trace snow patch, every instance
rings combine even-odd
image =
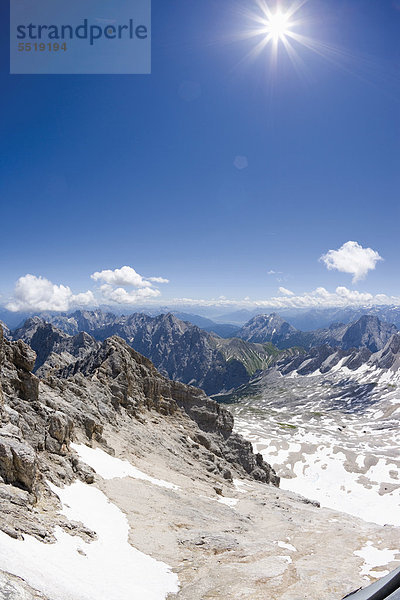
[[[240,493],[247,493],[247,490],[242,488],[244,488],[249,487],[249,483],[246,482],[238,479],[233,479],[233,484],[236,490]]]
[[[280,548],[289,550],[289,551],[293,552],[297,552],[297,549],[292,545],[288,543],[281,541],[276,542],[276,543]]]
[[[384,549],[380,550],[374,547],[373,542],[369,541],[359,550],[354,552],[355,555],[360,557],[364,560],[364,564],[361,569],[361,575],[364,575],[372,577],[382,577],[390,572],[389,571],[381,572],[375,572],[373,571],[376,567],[385,566],[394,561],[396,556],[400,553],[398,550],[394,550]]]
[[[55,531],[56,543],[46,544],[26,535],[24,540],[15,540],[0,531],[0,562],[2,569],[22,578],[34,588],[39,590],[47,596],[59,600],[126,600],[130,598],[139,598],[143,600],[164,600],[169,593],[176,593],[179,589],[179,580],[169,566],[146,555],[131,546],[128,542],[129,525],[125,516],[120,509],[108,501],[107,497],[95,487],[77,481],[71,485],[62,489],[50,484],[51,489],[58,495],[63,505],[63,513],[70,519],[82,522],[97,534],[98,540],[86,544],[80,537],[69,535],[58,526]]]
[[[218,498],[218,502],[219,502],[230,507],[235,507],[238,502],[238,500],[233,498],[223,497],[222,496]]]
[[[77,452],[82,460],[92,468],[104,479],[108,479],[130,477],[141,480],[147,481],[157,486],[177,490],[178,486],[168,482],[154,478],[144,473],[129,463],[128,461],[119,459],[111,456],[99,448],[93,449],[85,445],[79,445],[71,442],[71,447]]]

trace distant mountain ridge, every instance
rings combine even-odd
[[[364,375],[368,370],[375,371],[374,378],[379,379],[379,371],[390,370],[392,374],[386,377],[388,384],[391,380],[391,375],[396,382],[400,379],[400,332],[393,334],[382,348],[372,353],[367,347],[342,349],[323,346],[312,348],[309,353],[290,358],[286,358],[277,361],[276,367],[283,375],[296,374],[303,376],[320,373],[325,374],[332,372],[345,373],[353,373],[361,370]]]
[[[40,374],[64,367],[83,357],[100,342],[112,336],[119,336],[138,352],[150,359],[161,372],[172,379],[200,387],[210,395],[235,388],[249,381],[256,371],[265,369],[279,357],[291,355],[292,351],[280,351],[271,344],[254,344],[238,339],[222,339],[170,314],[153,317],[140,313],[121,317],[99,311],[77,311],[70,316],[48,315],[49,323],[38,317],[28,319],[23,326],[12,332],[12,339],[21,339],[30,345],[37,354],[36,371],[40,368]]]
[[[259,371],[264,371],[278,361],[289,359],[300,361],[306,352],[316,348],[310,363],[323,353],[329,354],[336,350],[347,351],[353,348],[365,349],[372,353],[383,349],[397,328],[382,322],[375,316],[365,315],[351,325],[333,324],[329,328],[308,332],[298,331],[278,315],[258,315],[249,321],[238,333],[237,337],[227,339],[206,331],[169,313],[156,316],[136,313],[124,317],[99,311],[77,311],[68,315],[45,315],[50,323],[39,317],[28,319],[23,326],[6,334],[13,339],[22,339],[34,349],[37,355],[35,370],[41,374],[65,367],[87,355],[97,344],[112,336],[119,336],[138,352],[149,358],[162,373],[175,380],[202,388],[209,395],[221,394],[244,385]]]
[[[363,315],[355,322],[350,324],[334,323],[326,329],[321,329],[310,332],[298,331],[274,312],[272,315],[258,315],[251,320],[235,334],[243,340],[262,343],[270,342],[281,349],[297,346],[307,349],[324,345],[345,350],[364,347],[368,348],[371,352],[375,352],[383,348],[392,335],[398,331],[396,326],[381,322],[379,318],[373,315]]]

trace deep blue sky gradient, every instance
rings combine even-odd
[[[317,260],[321,254],[352,239],[377,250],[385,259],[356,289],[400,295],[399,263],[400,105],[400,6],[389,0],[310,0],[303,13],[308,16],[307,33],[346,51],[337,66],[305,49],[299,51],[308,71],[299,77],[284,54],[280,55],[276,74],[270,71],[267,53],[253,62],[242,60],[255,42],[234,40],[234,34],[248,26],[242,8],[251,1],[215,0],[153,0],[153,71],[151,76],[10,76],[8,61],[8,8],[3,0],[0,10],[1,33],[0,108],[1,293],[9,293],[18,277],[29,272],[84,292],[90,285],[91,272],[130,264],[142,275],[167,277],[172,283],[163,289],[163,297],[209,298],[218,296],[262,298],[275,295],[279,284],[300,293],[322,285],[332,290],[338,285],[352,286],[350,276],[328,270]],[[190,102],[182,97],[187,81],[195,83],[202,93]],[[249,167],[239,171],[233,163],[237,155],[247,156]],[[282,283],[266,275],[270,268],[282,272]]]

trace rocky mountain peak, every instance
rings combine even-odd
[[[257,315],[248,321],[236,334],[238,337],[250,342],[261,343],[270,342],[274,344],[282,342],[291,335],[296,333],[296,329],[283,319],[276,313],[271,314]]]
[[[72,337],[54,326],[54,325],[36,317],[26,321],[23,326],[13,332],[12,337],[15,340],[21,340],[30,346],[36,354],[36,361],[34,367],[35,372],[42,368],[42,375],[44,374],[43,365],[48,362],[47,368],[58,368],[69,363],[82,356],[97,346],[97,342],[86,332],[81,332]],[[48,360],[52,354],[52,361]]]
[[[342,338],[342,348],[346,349],[363,347],[367,347],[372,353],[382,349],[393,334],[398,331],[396,326],[381,322],[377,316],[373,315],[363,315],[360,319],[348,326]]]

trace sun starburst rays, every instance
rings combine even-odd
[[[255,0],[256,4],[257,10],[249,13],[248,17],[253,26],[242,35],[246,38],[253,38],[257,41],[255,45],[251,50],[247,58],[256,58],[269,47],[271,51],[271,62],[276,64],[279,47],[284,48],[293,64],[298,68],[300,63],[302,62],[295,48],[295,44],[303,44],[306,39],[309,47],[313,41],[295,31],[304,23],[304,19],[297,15],[299,11],[309,0],[298,0],[294,2],[289,6],[284,8],[278,3],[272,8],[266,0]]]
[[[398,98],[400,85],[398,75],[371,56],[352,51],[345,47],[328,42],[330,35],[321,18],[321,12],[313,10],[308,5],[311,0],[252,0],[252,7],[244,6],[242,2],[237,5],[237,13],[242,23],[234,34],[230,33],[226,38],[226,42],[246,42],[246,49],[235,66],[235,70],[262,58],[265,68],[265,74],[270,84],[271,93],[277,80],[278,69],[285,70],[285,59],[290,62],[300,79],[306,84],[315,81],[313,66],[317,63],[309,60],[309,53],[313,54],[315,59],[320,59],[332,67],[378,89],[382,89],[382,83],[386,86],[390,85],[393,90],[389,95]],[[322,39],[315,36],[328,33],[328,39]]]

